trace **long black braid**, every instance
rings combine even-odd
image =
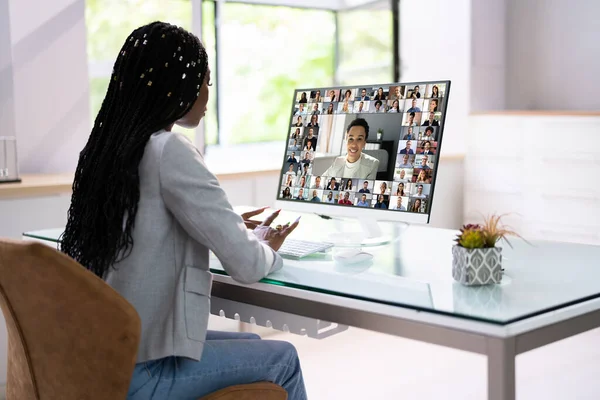
[[[130,255],[133,245],[132,233],[140,196],[138,168],[146,145],[151,135],[173,124],[189,112],[198,97],[208,69],[207,53],[198,38],[181,28],[161,22],[154,22],[134,30],[126,40],[116,60],[108,89],[87,144],[81,152],[72,189],[73,190],[66,228],[59,243],[62,251],[102,278],[113,264]]]

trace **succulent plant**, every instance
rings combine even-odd
[[[461,227],[461,232],[462,232],[466,230],[481,230],[481,225],[477,224],[465,224],[467,225],[463,225],[462,229]]]
[[[476,248],[483,248],[485,245],[485,237],[480,226],[478,225],[469,224],[464,226],[461,230],[461,233],[457,236],[456,240],[460,246],[471,249]]]
[[[520,237],[517,233],[511,230],[508,227],[501,225],[500,221],[503,215],[492,215],[484,218],[484,225],[472,224],[465,225],[460,229],[460,233],[455,239],[458,245],[467,248],[488,248],[495,247],[496,243],[503,239],[510,245],[506,237],[507,236],[515,236]]]
[[[459,233],[455,239],[458,245],[460,242],[460,240],[465,231],[476,230],[477,230],[481,229],[480,225],[476,224],[466,224],[465,226],[464,224],[460,230],[460,235]]]

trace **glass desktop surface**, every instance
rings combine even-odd
[[[600,297],[600,270],[597,265],[600,258],[600,246],[536,241],[528,244],[520,240],[510,240],[514,248],[503,245],[503,264],[505,275],[501,284],[478,287],[463,286],[451,279],[452,249],[455,231],[414,225],[406,227],[396,223],[380,223],[386,233],[399,232],[396,241],[387,245],[365,249],[375,257],[367,264],[345,265],[334,262],[331,254],[311,256],[301,260],[284,259],[284,268],[263,279],[263,283],[285,286],[316,292],[420,310],[500,325],[505,325],[544,313]],[[291,237],[314,241],[326,240],[331,233],[356,231],[360,228],[356,221],[326,220],[311,214],[303,214],[300,225]],[[27,233],[23,236],[50,241],[56,241],[62,229],[51,229]],[[216,257],[211,254],[210,270],[215,274],[226,274]],[[282,212],[275,224],[294,220],[298,214]]]

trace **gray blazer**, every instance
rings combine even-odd
[[[133,234],[134,245],[131,254],[107,273],[105,280],[134,306],[142,320],[142,336],[137,357],[137,363],[172,356],[181,356],[199,360],[203,350],[209,316],[212,275],[209,271],[209,250],[213,251],[220,260],[227,273],[235,280],[244,283],[257,282],[271,272],[280,269],[283,265],[281,257],[246,228],[241,217],[235,213],[217,179],[207,168],[201,155],[184,135],[161,131],[153,135],[146,146],[139,168],[140,184],[140,196]]]

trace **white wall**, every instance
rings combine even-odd
[[[14,117],[14,101],[13,78],[12,61],[11,40],[8,9],[8,0],[0,0],[0,136],[14,136],[15,132]]]
[[[556,110],[600,110],[600,81],[597,76],[600,69],[600,54],[597,49],[600,42],[600,24],[598,20],[600,13],[600,2],[596,0],[507,0],[507,72],[506,89],[509,109]]]
[[[444,80],[448,79],[452,81],[444,136],[442,154],[463,154],[465,149],[464,133],[470,108],[470,28],[470,0],[401,0],[400,5],[400,40],[401,80],[408,82],[431,80]]]
[[[67,216],[67,212],[70,205],[70,194],[65,194],[59,195],[54,195],[39,197],[18,198],[10,199],[0,199],[0,237],[16,239],[20,239],[23,233],[29,231],[58,227],[66,225]]]
[[[1,0],[0,10],[8,7],[8,13],[1,13],[0,26],[10,28],[11,72],[14,89],[14,123],[18,147],[20,173],[51,173],[72,172],[75,168],[79,154],[89,134],[89,99],[86,42],[85,13],[85,0],[58,0],[48,1],[26,0]],[[0,91],[0,102],[4,91],[3,87]]]
[[[600,116],[560,115],[533,113],[487,114],[472,116],[468,136],[469,147],[465,165],[465,217],[469,223],[481,222],[481,216],[493,213],[508,214],[504,222],[527,239],[573,242],[600,245],[600,188],[594,184],[600,173]],[[564,136],[567,131],[578,132],[576,140],[586,144],[578,151],[564,151]],[[518,132],[520,148],[534,151],[515,151],[515,142],[507,139],[506,132]]]
[[[600,3],[596,0],[579,0],[568,2],[557,0],[471,0],[471,71],[470,75],[471,97],[471,111],[510,110],[594,110],[600,109],[600,84],[596,78],[600,65],[597,47],[600,36],[600,24],[596,22],[600,9]]]
[[[471,32],[470,36],[471,54],[470,93],[470,111],[499,110],[506,109],[506,33],[509,29],[506,24],[506,0],[471,0]]]

